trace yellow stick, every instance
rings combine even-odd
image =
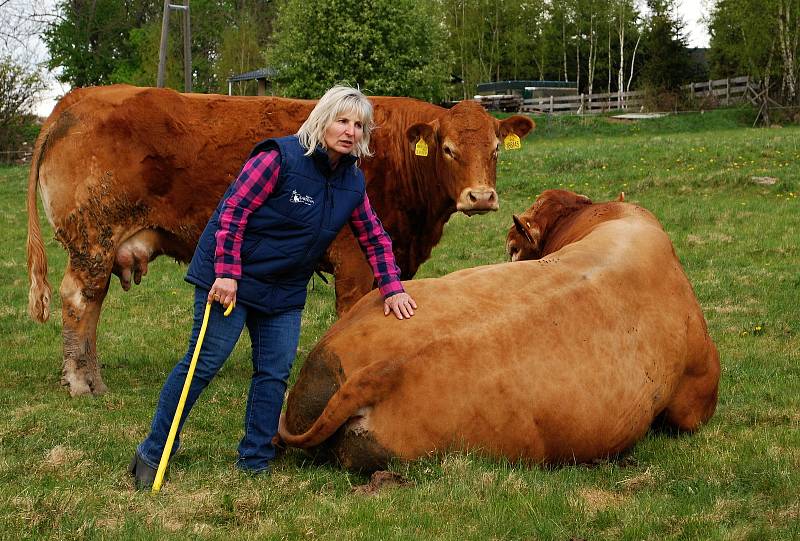
[[[158,493],[161,487],[171,451],[189,390],[201,348],[208,322],[211,306],[211,302],[207,302],[200,331],[190,364],[182,391],[164,449],[163,450],[156,476],[152,488],[152,493]],[[235,304],[231,303],[227,308],[224,314],[225,318],[230,314]]]

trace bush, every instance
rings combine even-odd
[[[369,2],[339,2],[331,0],[310,3],[303,0],[285,0],[280,5],[273,35],[273,46],[267,57],[278,73],[276,82],[280,93],[290,97],[317,98],[334,84],[343,83],[358,87],[372,95],[408,96],[435,102],[443,99],[450,76],[451,55],[443,45],[446,39],[436,2],[421,4],[412,0],[373,0]]]
[[[17,161],[25,155],[25,147],[31,148],[38,133],[38,128],[35,117],[31,112],[37,96],[45,87],[43,78],[39,69],[22,66],[9,57],[2,57],[0,61],[0,163],[12,163]]]

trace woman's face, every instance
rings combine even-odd
[[[363,125],[361,120],[354,111],[340,113],[327,128],[324,134],[324,140],[330,159],[335,162],[343,155],[351,154],[356,144],[361,141],[363,134]]]

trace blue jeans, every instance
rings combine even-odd
[[[180,431],[195,401],[217,373],[234,348],[245,324],[251,337],[253,370],[244,423],[244,435],[239,445],[237,467],[250,471],[264,471],[276,452],[271,440],[275,436],[286,389],[286,384],[296,352],[299,336],[302,310],[298,309],[273,315],[267,315],[238,304],[227,318],[223,316],[224,309],[220,303],[213,303],[204,339],[171,454],[178,450]],[[194,303],[194,324],[186,355],[173,369],[162,388],[148,437],[137,447],[137,451],[144,462],[154,468],[158,466],[183,387],[202,323],[208,291],[196,287]]]

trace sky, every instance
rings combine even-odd
[[[690,47],[709,47],[709,37],[706,27],[701,18],[708,15],[710,0],[679,0],[678,13],[686,24],[686,33]],[[35,107],[36,114],[43,116],[49,115],[59,97],[64,95],[69,89],[68,85],[58,83],[53,76],[50,76],[48,89]],[[41,57],[46,58],[46,49],[42,43],[38,43],[34,48]],[[52,4],[54,0],[45,0],[45,3]]]
[[[709,11],[709,4],[708,0],[682,0],[677,11],[686,24],[687,36],[690,47],[700,47],[704,48],[709,46],[709,35],[706,26],[700,19],[708,15]]]

